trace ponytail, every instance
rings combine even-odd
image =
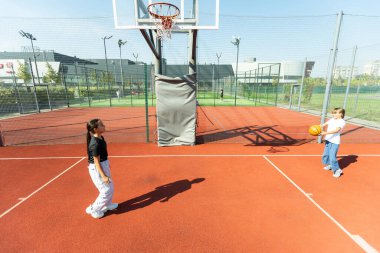
[[[88,148],[91,138],[91,132],[92,134],[94,133],[94,129],[97,128],[98,128],[98,124],[100,120],[98,119],[93,119],[88,122],[87,123],[86,127],[87,129],[87,133],[86,138],[87,146]]]

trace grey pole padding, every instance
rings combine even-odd
[[[156,93],[157,101],[156,105],[157,123],[157,128],[158,146],[195,145],[196,137],[196,73],[191,74],[180,77],[169,77],[161,75],[156,75],[155,81],[156,85]]]

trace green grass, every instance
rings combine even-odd
[[[346,108],[346,115],[359,119],[371,121],[376,123],[380,123],[380,93],[360,93],[357,98],[356,93],[351,93],[348,97]],[[222,101],[219,97],[219,92],[214,93],[210,91],[199,90],[197,94],[197,99],[200,106],[235,106],[235,96],[228,91],[225,91],[224,98]],[[236,106],[274,106],[276,102],[276,94],[272,93],[265,94],[263,91],[257,94],[252,94],[250,98],[246,97],[238,96],[236,100]],[[118,99],[115,97],[111,99],[112,106],[119,107],[134,107],[145,106],[145,98],[141,95],[128,96]],[[312,96],[310,101],[302,101],[301,105],[301,109],[320,111],[322,110],[324,95],[323,93],[314,93]],[[330,98],[329,111],[336,107],[342,107],[343,105],[345,94],[343,93],[333,93]],[[110,101],[106,96],[101,99],[92,99],[90,105],[92,107],[110,107]],[[89,105],[87,97],[83,97],[70,100],[70,107],[88,107]],[[277,105],[287,107],[289,106],[289,99],[285,99],[285,95],[281,93],[277,95]],[[298,106],[298,95],[294,95],[292,99],[292,109],[296,109]],[[148,101],[148,106],[156,106],[156,99],[149,94]]]
[[[346,114],[354,116],[361,119],[377,122],[380,122],[380,95],[368,94],[359,94],[356,100],[356,94],[352,94],[348,96],[346,107]],[[322,110],[324,94],[313,94],[310,103],[301,103],[301,107],[305,108],[312,109]],[[330,102],[329,111],[336,107],[343,107],[344,102],[345,94],[332,94],[330,98]]]

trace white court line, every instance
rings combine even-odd
[[[195,155],[197,154],[191,155],[182,154],[180,155],[173,154],[171,155],[131,155],[109,156],[107,157],[114,158],[140,158],[171,157],[262,157],[266,156],[271,157],[320,157],[323,155],[322,154],[300,155],[295,154],[293,155],[268,155],[258,154],[254,155],[244,154],[223,154],[217,155],[219,154],[213,155]],[[338,155],[338,157],[343,156],[351,156],[355,155],[359,157],[380,157],[380,154],[362,154],[364,155],[358,154],[341,154],[343,155]]]
[[[326,211],[315,201],[300,187],[290,178],[280,169],[270,160],[264,155],[263,158],[267,160],[277,171],[281,174],[294,186],[311,202],[321,211],[347,235],[366,252],[378,252],[362,238],[361,237],[357,235],[353,235],[346,229],[334,218]],[[366,251],[369,249],[373,249],[375,251]],[[360,239],[357,238],[359,237]]]
[[[21,200],[16,204],[0,215],[0,219],[1,218],[18,206],[28,199],[41,190],[55,180],[61,176],[72,168],[86,158],[84,157],[83,157],[78,161],[76,162],[68,168],[66,169],[58,175],[56,176],[52,179],[36,190],[26,197]]]
[[[82,156],[78,156],[80,157],[21,157],[5,158],[0,158],[0,160],[31,160],[48,159],[79,159],[84,157]]]
[[[251,155],[249,154],[231,154],[199,155],[193,154],[189,155],[183,154],[171,154],[173,155],[166,154],[161,155],[112,155],[107,157],[112,158],[153,158],[158,157],[156,158],[165,157],[261,157],[265,156],[270,157],[321,157],[323,154],[311,154],[307,155],[299,154],[286,155],[274,154],[266,154],[268,155],[260,154]],[[79,156],[77,157],[30,157],[8,158],[0,158],[0,160],[28,160],[51,159],[79,159],[84,157]],[[351,156],[355,155],[359,157],[380,157],[380,154],[343,154],[337,156]]]
[[[378,251],[366,242],[363,238],[358,235],[352,235],[353,239],[354,240],[358,243],[356,244],[363,245],[361,246],[365,251],[367,253],[378,253]]]

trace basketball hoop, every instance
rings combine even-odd
[[[162,39],[171,39],[171,35],[173,26],[175,25],[176,19],[179,15],[180,11],[178,7],[172,4],[164,2],[157,2],[159,3],[155,3],[148,5],[147,9],[150,15],[154,18],[158,20],[156,24],[157,30],[157,38]]]

